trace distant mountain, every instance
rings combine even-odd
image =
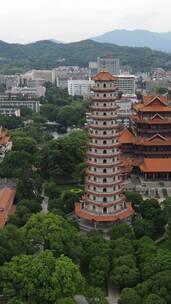
[[[94,41],[104,43],[111,43],[123,46],[142,47],[149,47],[152,49],[169,52],[171,52],[171,31],[166,33],[161,33],[153,32],[145,30],[132,30],[134,31],[126,30],[114,30],[93,38],[90,38],[94,40]]]
[[[5,73],[9,74],[16,73],[21,73],[31,69],[51,69],[61,65],[78,65],[83,67],[88,66],[88,62],[96,60],[96,58],[102,56],[119,57],[122,65],[128,65],[133,68],[133,72],[140,71],[149,71],[153,68],[158,67],[162,67],[166,69],[171,69],[171,54],[152,50],[148,48],[139,48],[122,46],[106,43],[100,43],[90,40],[86,40],[78,42],[64,44],[51,42],[53,41],[45,40],[24,45],[22,44],[11,44],[1,41],[0,42],[0,73]]]
[[[57,44],[62,43],[64,43],[55,39],[49,39],[49,41],[56,43],[59,43]]]

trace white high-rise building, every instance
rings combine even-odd
[[[94,81],[92,80],[68,80],[68,94],[72,96],[78,96],[89,97],[91,94],[91,87],[95,86],[94,85]]]
[[[135,93],[136,88],[136,84],[135,83],[136,79],[135,75],[130,75],[124,74],[126,75],[117,75],[116,77],[116,81],[115,79],[114,83],[117,87],[119,89],[117,90],[123,93],[124,94],[129,94],[134,95]]]

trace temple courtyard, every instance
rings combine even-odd
[[[148,181],[143,179],[142,177],[135,175],[132,174],[130,178],[128,178],[125,182],[125,187],[126,191],[134,191],[140,193],[143,197],[144,199],[152,197],[158,198],[160,202],[168,196],[171,196],[171,181],[167,180],[166,181],[162,180]]]

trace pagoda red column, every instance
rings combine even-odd
[[[85,219],[90,221],[103,222],[113,222],[121,220],[129,220],[133,214],[133,210],[131,204],[127,204],[123,195],[123,183],[121,178],[120,163],[120,153],[117,129],[118,129],[117,120],[117,108],[115,100],[116,100],[115,94],[116,88],[114,84],[115,77],[107,72],[101,72],[91,79],[95,80],[95,87],[93,88],[94,94],[90,108],[90,113],[88,123],[88,134],[87,165],[85,183],[85,195],[80,203],[76,203],[75,212],[76,216],[80,219]]]

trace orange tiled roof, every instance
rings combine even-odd
[[[15,213],[15,206],[13,205],[16,193],[16,189],[13,189],[5,187],[5,188],[0,189],[0,230],[4,226],[8,219],[8,216]]]
[[[121,145],[124,144],[131,144],[131,143],[135,145],[155,146],[170,146],[171,144],[171,137],[166,137],[166,138],[160,135],[161,134],[156,134],[154,135],[150,138],[146,138],[136,137],[127,129],[126,129],[120,134],[119,139],[119,141]]]
[[[171,158],[154,158],[156,159],[150,158],[144,158],[144,160],[143,162],[139,167],[142,172],[148,173],[153,172],[155,173],[160,172],[164,172],[171,173]]]
[[[11,202],[13,203],[16,193],[16,189],[13,189],[5,187],[5,188],[0,189],[0,209],[5,209]]]
[[[133,104],[133,108],[136,110],[138,110],[144,112],[171,112],[171,106],[169,105],[168,104],[168,100],[166,96],[144,96],[143,98],[143,102],[141,102]]]
[[[106,71],[102,71],[100,72],[96,75],[92,77],[92,80],[97,81],[112,81],[118,79],[109,73],[109,72]]]
[[[134,214],[134,211],[130,202],[127,206],[127,210],[120,213],[116,215],[99,215],[91,213],[90,213],[87,211],[81,209],[81,205],[80,203],[76,203],[75,206],[75,213],[78,217],[83,218],[89,220],[93,220],[97,222],[112,222],[126,219],[130,217]]]
[[[133,104],[133,108],[136,110],[143,112],[171,112],[171,106],[165,105],[164,104],[158,105],[148,105],[148,106],[143,103],[136,103],[138,104]]]
[[[124,129],[122,133],[121,133],[119,137],[119,141],[121,144],[126,143],[133,143],[134,139],[135,141],[135,137],[128,129]]]
[[[164,95],[159,96],[151,95],[145,95],[147,96],[143,96],[143,100],[145,104],[148,104],[157,99],[161,102],[166,103],[167,103],[168,99],[167,100],[167,96],[162,96]]]

